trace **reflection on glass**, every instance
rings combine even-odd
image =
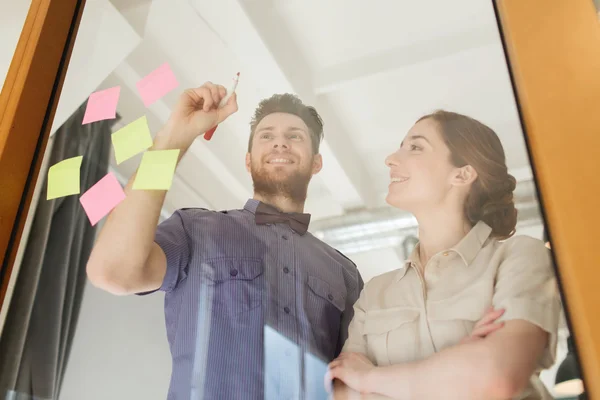
[[[272,328],[265,326],[264,333],[264,352],[265,362],[264,366],[265,394],[265,399],[271,400],[288,398],[292,399],[300,397],[300,380],[301,352],[297,345],[288,339],[284,337]],[[324,374],[321,378],[322,383]]]
[[[81,399],[156,399],[211,398],[326,399],[325,377],[330,364],[333,375],[363,365],[374,368],[377,386],[360,379],[339,378],[335,393],[365,391],[374,399],[406,388],[406,368],[436,365],[420,380],[425,399],[472,388],[487,399],[491,386],[505,389],[495,397],[516,397],[531,383],[542,396],[558,395],[556,371],[567,354],[567,329],[560,308],[533,179],[491,4],[475,0],[457,2],[389,2],[376,9],[366,2],[331,2],[146,1],[88,0],[53,125],[52,135],[30,219],[32,229],[22,242],[21,277],[7,319],[12,329],[1,337],[0,350],[11,356],[0,361],[3,392],[43,398]],[[519,388],[482,366],[473,354],[508,355],[513,329],[533,332],[539,365],[519,372]],[[81,155],[79,191],[70,186],[54,199],[46,200],[48,168]],[[237,71],[241,72],[235,96],[225,90]],[[49,378],[32,384],[28,380],[35,372]],[[201,134],[218,126],[210,142]],[[514,373],[511,362],[501,365]]]

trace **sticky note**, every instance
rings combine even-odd
[[[164,150],[148,151],[143,154],[142,160],[132,187],[135,190],[169,190],[171,186],[179,154],[180,149]]]
[[[88,217],[92,226],[96,224],[121,202],[125,199],[126,196],[120,184],[114,174],[109,173],[88,190],[80,197],[80,201]]]
[[[80,193],[80,169],[82,162],[83,156],[78,156],[64,160],[50,167],[48,173],[47,200],[49,200],[66,196]]]
[[[93,93],[89,96],[82,124],[86,124],[98,121],[116,118],[116,111],[120,93],[120,87],[116,86],[111,88]]]
[[[116,161],[119,164],[128,159],[146,150],[152,146],[153,142],[147,122],[147,118],[144,116],[140,118],[115,132],[111,136],[112,142],[114,149]]]
[[[177,80],[168,63],[165,63],[136,83],[137,88],[144,104],[147,107],[161,98],[179,85]]]

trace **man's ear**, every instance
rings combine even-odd
[[[478,175],[475,169],[471,165],[467,165],[456,169],[456,172],[452,179],[452,184],[456,186],[464,186],[469,185],[477,179]]]
[[[321,171],[323,165],[322,158],[321,154],[316,154],[313,159],[312,174],[314,175]]]
[[[245,164],[246,168],[249,173],[251,172],[251,157],[250,153],[247,153],[245,159]]]

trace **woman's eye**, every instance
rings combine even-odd
[[[411,146],[410,144],[410,149],[411,151],[416,150],[421,150],[423,149],[419,146],[412,144]]]

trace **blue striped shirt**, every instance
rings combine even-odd
[[[167,332],[173,363],[168,400],[199,399],[324,399],[323,378],[327,363],[339,354],[347,336],[348,325],[353,316],[353,306],[364,284],[355,265],[347,258],[309,233],[302,235],[296,233],[286,224],[256,225],[253,214],[260,202],[250,199],[243,209],[218,212],[195,208],[178,210],[158,227],[155,240],[165,253],[167,260],[167,272],[160,290],[165,292],[165,316]]]

